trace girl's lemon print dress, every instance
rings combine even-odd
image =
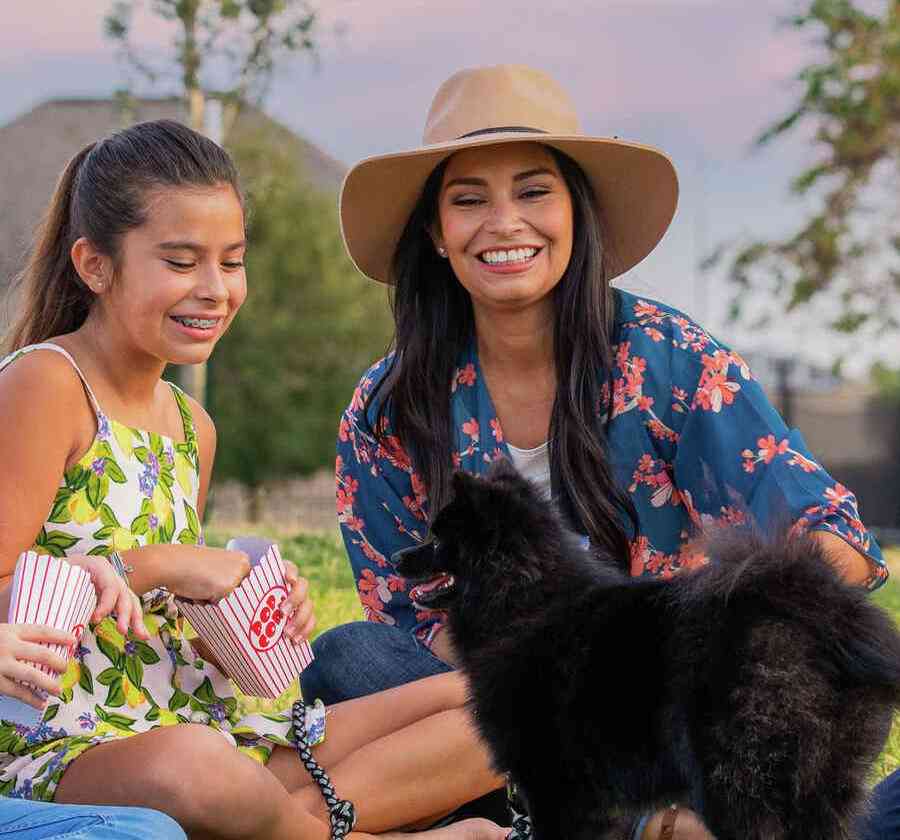
[[[191,722],[213,727],[240,750],[265,763],[274,743],[291,746],[289,714],[239,716],[233,686],[219,669],[197,656],[184,634],[172,595],[160,588],[143,595],[144,619],[151,636],[148,642],[121,635],[110,617],[87,630],[62,679],[62,696],[52,699],[40,723],[34,729],[0,721],[0,795],[52,801],[58,782],[69,763],[92,746],[169,725]],[[64,474],[48,515],[32,546],[35,551],[60,557],[76,554],[108,554],[152,544],[202,544],[202,534],[196,510],[199,485],[199,455],[191,410],[185,397],[174,385],[171,389],[185,425],[182,443],[152,432],[130,428],[106,416],[73,358],[59,345],[45,343],[27,347],[0,361],[0,371],[26,353],[42,350],[61,353],[77,371],[97,418],[97,432],[90,450]]]

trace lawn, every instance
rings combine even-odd
[[[337,535],[301,534],[278,536],[282,556],[296,564],[302,574],[309,579],[318,622],[316,634],[344,622],[361,619],[362,614],[353,579],[340,539]],[[885,749],[874,768],[873,781],[883,777],[900,765],[900,718],[897,719]],[[900,623],[900,581],[892,577],[873,597],[876,603],[889,610]],[[297,695],[294,689],[273,702],[247,696],[242,698],[242,706],[249,711],[270,710],[284,707]],[[887,551],[888,561],[900,577],[900,548]],[[206,537],[210,544],[223,545],[229,535],[207,532]]]

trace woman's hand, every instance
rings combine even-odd
[[[89,575],[97,593],[97,605],[90,619],[90,623],[96,623],[115,612],[118,631],[124,636],[130,630],[141,639],[149,639],[149,634],[144,624],[142,608],[140,600],[117,573],[106,557],[91,555],[73,555],[65,557],[66,561],[85,570]]]
[[[160,581],[170,592],[184,598],[207,601],[216,601],[226,596],[239,586],[250,570],[250,562],[245,552],[200,546],[156,546],[155,548],[166,552],[165,569]]]
[[[38,709],[42,709],[47,701],[33,689],[21,683],[29,683],[55,696],[59,694],[59,677],[42,673],[33,663],[44,665],[61,674],[67,669],[66,659],[51,651],[46,644],[72,645],[76,642],[74,636],[64,631],[41,625],[21,624],[0,624],[0,694],[16,698]]]
[[[285,604],[285,610],[289,615],[284,632],[290,639],[297,643],[308,640],[316,625],[312,602],[308,596],[309,585],[308,580],[300,576],[294,564],[290,562],[285,562],[285,578],[291,586],[290,593]]]
[[[675,840],[716,840],[706,828],[698,815],[694,812],[684,807],[679,807],[673,836]],[[648,822],[642,834],[642,840],[656,840],[660,835],[662,821],[665,811],[659,811]]]

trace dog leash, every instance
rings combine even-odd
[[[313,757],[308,737],[306,721],[307,709],[302,700],[297,700],[292,707],[292,718],[295,734],[297,752],[302,763],[320,789],[329,811],[331,828],[331,840],[344,840],[356,825],[356,815],[352,801],[339,799],[329,776]]]
[[[530,817],[523,810],[519,810],[521,804],[517,786],[508,774],[506,788],[508,806],[512,820],[511,830],[504,840],[530,840],[533,836],[533,830]]]

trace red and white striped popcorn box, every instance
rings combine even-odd
[[[241,584],[229,595],[215,603],[176,598],[178,609],[205,643],[211,648],[229,676],[244,693],[259,697],[276,698],[295,682],[301,672],[313,659],[312,650],[307,642],[295,643],[282,634],[289,617],[282,608],[291,588],[284,576],[285,566],[276,545],[271,545],[255,563]]]
[[[77,641],[71,646],[51,644],[47,646],[68,661],[81,637],[96,606],[97,600],[95,589],[88,573],[83,569],[69,563],[64,559],[28,551],[20,554],[13,577],[8,622],[47,625],[73,634]],[[44,673],[56,675],[48,666],[34,664]]]

